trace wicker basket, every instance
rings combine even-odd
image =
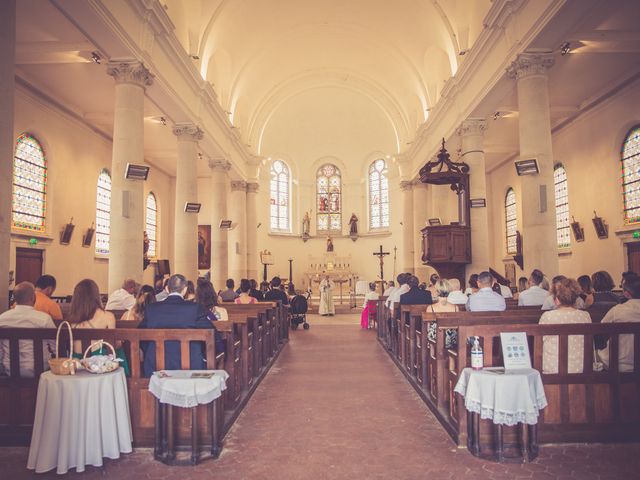
[[[86,371],[96,374],[109,373],[116,370],[119,366],[119,362],[116,358],[115,348],[109,343],[103,340],[93,342],[84,352],[83,358],[80,362]],[[98,370],[91,368],[91,361],[88,357],[90,351],[95,347],[101,350],[104,345],[108,346],[111,350],[113,358],[103,362],[101,366]]]
[[[71,326],[68,321],[64,321],[58,326],[56,338],[56,358],[52,358],[48,360],[49,367],[52,373],[58,375],[74,375],[79,364],[78,360],[71,357],[65,357],[61,358],[59,355],[59,340],[60,332],[63,326],[66,325],[69,331],[69,355],[73,355],[73,335]]]

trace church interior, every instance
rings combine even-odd
[[[0,0],[0,328],[0,363],[13,366],[0,369],[0,461],[16,479],[57,468],[31,462],[36,442],[42,452],[56,441],[37,426],[47,352],[30,346],[35,373],[25,379],[17,365],[26,341],[58,343],[53,327],[29,338],[2,320],[28,282],[37,285],[44,274],[56,277],[50,297],[60,304],[65,321],[77,313],[72,301],[83,278],[93,280],[104,302],[128,280],[171,292],[173,275],[223,291],[231,278],[244,294],[279,277],[290,296],[308,301],[303,312],[272,298],[253,305],[228,305],[228,315],[210,337],[190,326],[178,337],[144,337],[117,314],[101,336],[125,351],[132,370],[123,379],[133,443],[80,465],[69,461],[70,476],[133,478],[142,473],[203,478],[465,478],[620,478],[637,475],[640,462],[640,324],[640,297],[632,290],[640,270],[640,3],[636,0],[362,0],[313,2],[296,0]],[[504,443],[518,454],[516,462],[503,462],[503,430],[470,410],[458,388],[478,351],[463,339],[483,336],[484,366],[503,367],[504,332],[524,332],[546,401],[538,425],[505,426]],[[226,390],[211,407],[163,410],[140,366],[150,340],[159,342],[157,358],[169,352],[169,339],[183,345],[180,369],[189,369],[189,348],[201,341],[207,368],[227,372]],[[596,271],[614,279],[608,290],[638,307],[633,316],[612,327],[608,310],[592,308],[588,326],[543,325],[540,311],[511,299],[536,282],[537,270],[551,283],[588,276],[596,296]],[[440,315],[394,297],[388,281],[415,278],[439,302],[438,280],[457,279],[462,293],[473,287],[468,277],[488,271],[507,292],[504,311],[490,317],[469,310]],[[215,459],[184,467],[156,454],[168,435],[169,450],[208,445]],[[70,326],[69,359],[76,343],[87,349],[97,337]],[[551,374],[542,367],[552,333],[561,367]],[[613,358],[630,347],[631,370]],[[614,360],[599,362],[598,336]],[[298,312],[306,329],[292,329]],[[455,329],[457,344],[444,340]],[[242,279],[257,281],[249,291]]]

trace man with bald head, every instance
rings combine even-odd
[[[129,278],[124,280],[122,287],[109,295],[105,310],[130,310],[135,304],[137,291],[139,286],[134,279]]]
[[[56,328],[50,315],[46,313],[35,310],[36,293],[34,285],[29,282],[22,282],[15,287],[13,294],[16,304],[15,308],[0,314],[0,328]],[[20,372],[20,377],[34,377],[34,361],[33,342],[29,340],[20,340],[19,344]],[[0,345],[0,368],[6,376],[10,374],[10,348],[7,340],[1,340]],[[44,369],[48,368],[47,360],[54,348],[53,341],[43,341],[43,351]]]

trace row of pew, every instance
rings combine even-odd
[[[505,312],[468,312],[434,313],[424,305],[394,305],[393,314],[385,305],[385,298],[377,300],[376,329],[378,340],[455,442],[460,446],[467,445],[470,425],[462,396],[454,394],[455,386],[463,369],[471,366],[469,337],[479,336],[484,352],[484,366],[503,366],[500,342],[500,332],[526,332],[530,350],[533,367],[541,372],[549,405],[542,412],[538,425],[540,443],[640,441],[640,323],[600,324],[607,309],[589,309],[593,324],[538,325],[542,312],[539,307],[519,307],[510,303]],[[545,374],[542,367],[543,355],[543,340],[544,336],[558,336],[559,349],[558,374]],[[634,372],[621,372],[618,368],[618,353],[619,339],[622,334],[633,336],[635,351]],[[568,340],[573,334],[584,337],[584,360],[582,373],[568,373]],[[480,440],[485,451],[493,449],[494,427],[488,420],[481,421]],[[606,344],[608,340],[611,357],[609,369],[599,370],[594,346]],[[505,441],[517,442],[517,427],[505,428]],[[451,344],[445,340],[452,330],[457,334],[457,342]],[[435,336],[427,334],[434,321],[437,325]]]
[[[122,346],[129,362],[131,373],[127,378],[133,441],[135,448],[154,446],[155,398],[148,390],[149,378],[143,377],[141,342],[153,342],[156,346],[156,369],[163,370],[165,341],[180,341],[181,369],[190,369],[189,342],[199,341],[206,343],[206,360],[209,369],[225,369],[229,375],[226,389],[215,410],[202,406],[198,406],[198,444],[204,446],[210,445],[212,420],[209,416],[212,411],[216,411],[218,429],[222,438],[230,428],[288,340],[289,309],[278,302],[261,302],[253,305],[225,305],[229,315],[229,321],[215,321],[216,330],[222,333],[226,352],[216,352],[214,330],[192,329],[137,329],[138,322],[117,320],[117,329],[102,330],[94,329],[73,330],[74,340],[81,340],[83,352],[95,339],[102,339],[114,345]],[[0,341],[8,342],[11,368],[9,376],[0,376],[0,445],[28,445],[31,437],[39,376],[43,371],[43,341],[55,339],[56,329],[20,329],[0,328]],[[177,409],[174,419],[175,441],[178,447],[191,445],[191,415],[189,409]],[[35,374],[32,378],[20,377],[19,364],[20,347],[26,342],[33,343]],[[61,348],[70,342],[63,328],[60,340]]]

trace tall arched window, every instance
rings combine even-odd
[[[157,203],[155,195],[151,192],[147,195],[146,204],[145,229],[149,242],[149,248],[147,253],[148,257],[153,258],[157,256],[157,248],[156,250],[157,242]]]
[[[505,199],[505,209],[506,231],[506,235],[507,253],[512,254],[517,253],[517,243],[516,239],[517,235],[517,221],[516,198],[514,190],[510,187],[507,191]]]
[[[97,187],[96,214],[95,252],[99,254],[109,254],[110,221],[111,199],[111,178],[108,169],[103,169],[99,175]]]
[[[622,163],[622,176],[625,223],[635,223],[640,222],[640,126],[636,126],[629,132],[624,141],[622,148],[622,153],[621,157]]]
[[[566,248],[570,246],[570,230],[567,177],[565,169],[562,164],[558,164],[554,169],[554,187],[555,195],[556,217],[557,240],[558,248]]]
[[[388,172],[386,163],[384,159],[378,159],[371,164],[369,168],[369,208],[370,214],[369,223],[370,229],[389,228],[389,193],[387,173]]]
[[[319,168],[316,175],[317,197],[317,232],[341,232],[341,175],[339,170],[335,165],[327,164]]]
[[[276,160],[271,164],[270,197],[270,225],[272,231],[290,231],[290,176],[289,169],[285,163],[280,160]]]
[[[47,169],[46,159],[41,145],[34,137],[27,133],[23,133],[17,138],[13,166],[12,213],[12,222],[14,227],[27,230],[41,232],[45,230],[46,197]]]

